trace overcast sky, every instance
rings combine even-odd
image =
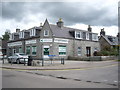
[[[92,29],[93,32],[99,34],[100,30],[100,29],[105,28],[106,34],[116,36],[118,32],[117,23],[118,25],[118,1],[120,0],[87,0],[83,2],[65,2],[64,0],[61,2],[26,2],[23,0],[23,2],[8,2],[10,0],[7,0],[7,2],[4,2],[0,3],[1,4],[0,6],[2,13],[1,15],[0,13],[0,19],[2,19],[2,27],[0,27],[0,37],[3,33],[4,35],[5,30],[8,29],[12,32],[15,32],[16,27],[17,28],[24,29],[28,29],[35,26],[39,26],[42,21],[43,24],[46,18],[47,18],[50,24],[56,24],[59,18],[62,18],[64,22],[64,26],[67,26],[80,29],[87,30],[87,25],[91,25]]]

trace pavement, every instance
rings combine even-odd
[[[29,66],[25,65],[24,67],[24,64],[11,64],[13,65],[9,64],[6,60],[4,64],[3,65],[1,59],[0,62],[1,63],[0,68],[5,69],[10,69],[25,70],[71,70],[84,69],[88,69],[100,67],[109,67],[109,66],[118,64],[119,63],[115,60],[105,61],[77,61],[69,60],[65,60],[65,64],[63,66],[63,63],[62,65],[60,61],[54,61],[53,60],[52,65],[50,61],[46,61],[43,67],[40,62],[40,65],[36,66]]]

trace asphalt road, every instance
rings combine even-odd
[[[96,67],[88,69],[69,70],[65,70],[43,71],[23,71],[11,70],[3,69],[2,72],[2,88],[118,88],[118,65],[116,64],[114,65],[113,65],[102,67]]]

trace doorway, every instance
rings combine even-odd
[[[86,56],[91,56],[91,47],[86,47]]]
[[[16,49],[13,49],[12,55],[14,55],[16,53]]]
[[[49,46],[43,46],[43,58],[49,58],[49,54],[50,48]]]

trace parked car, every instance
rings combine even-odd
[[[10,64],[12,60],[12,63],[18,63],[16,64],[23,63],[24,63],[24,58],[26,63],[28,62],[28,55],[26,55],[23,53],[16,53],[12,56],[10,56],[8,57],[8,61]]]

